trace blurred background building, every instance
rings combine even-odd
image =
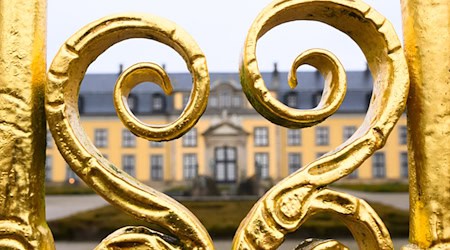
[[[195,127],[181,138],[170,142],[150,142],[136,137],[123,126],[115,112],[112,96],[117,74],[87,74],[80,89],[79,109],[83,127],[90,138],[103,155],[115,165],[141,181],[161,189],[189,182],[198,175],[211,176],[217,183],[234,184],[253,176],[278,181],[337,147],[353,135],[364,119],[372,92],[372,78],[369,70],[364,71],[347,72],[348,86],[346,97],[338,112],[323,122],[311,128],[299,130],[287,129],[268,122],[252,108],[241,89],[238,72],[228,73],[211,73],[211,90],[207,110]],[[167,97],[157,85],[149,83],[142,84],[135,88],[129,98],[129,105],[134,114],[143,121],[150,124],[166,124],[174,120],[180,115],[189,99],[192,83],[190,74],[186,73],[169,74],[174,88],[174,93]],[[408,171],[406,140],[406,117],[402,116],[384,148],[376,153],[344,181],[376,182],[395,181],[407,181]],[[304,109],[313,108],[319,103],[323,88],[323,78],[319,72],[298,72],[299,86],[293,90],[287,85],[287,72],[278,72],[276,63],[272,72],[262,73],[263,77],[271,93],[288,106]],[[79,180],[62,158],[48,132],[47,145],[46,178],[49,183],[78,183]]]

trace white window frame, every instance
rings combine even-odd
[[[297,108],[298,104],[298,98],[297,93],[290,93],[288,94],[287,95],[286,100],[287,106],[294,108]]]
[[[122,155],[122,170],[131,176],[136,177],[136,159],[134,155],[129,154],[126,154]]]
[[[288,129],[287,134],[288,139],[287,141],[289,146],[297,146],[301,145],[301,130],[299,129]]]
[[[198,172],[198,162],[197,155],[194,153],[188,153],[183,155],[183,176],[185,180],[189,180],[193,179],[197,176]]]
[[[45,181],[48,182],[52,182],[53,180],[53,157],[50,155],[46,155],[45,168]]]
[[[197,137],[198,133],[197,132],[197,128],[193,128],[185,134],[182,138],[182,141],[183,147],[196,147],[197,145]]]
[[[127,148],[131,148],[136,147],[136,136],[133,134],[127,129],[123,129],[122,132],[122,147]]]
[[[266,179],[270,177],[270,172],[269,167],[270,169],[269,162],[269,153],[262,152],[264,153],[255,153],[255,170],[258,175],[259,173],[260,178],[262,179]]]
[[[159,111],[163,111],[164,107],[164,97],[160,94],[153,94],[152,97],[152,111],[156,112]]]
[[[288,153],[288,168],[289,174],[291,174],[296,171],[302,167],[302,154],[300,153]]]
[[[268,146],[269,144],[269,131],[267,127],[255,127],[254,130],[254,145],[257,146]]]
[[[150,164],[151,180],[155,181],[159,181],[163,180],[164,172],[163,174],[164,168],[164,159],[162,154],[156,154],[150,156]]]
[[[399,135],[399,144],[402,145],[406,145],[407,143],[407,127],[406,125],[402,125],[398,127]]]
[[[343,141],[345,141],[349,139],[356,131],[356,126],[344,126],[343,129]]]
[[[386,178],[386,157],[384,152],[377,152],[373,155],[372,160],[372,174],[373,178],[377,179]]]
[[[408,155],[406,151],[400,153],[400,177],[403,178],[408,178],[409,173],[407,172],[409,171],[408,166]]]
[[[315,128],[315,141],[317,146],[325,146],[329,145],[329,127],[325,126],[320,126]]]
[[[99,148],[104,148],[108,147],[108,130],[105,128],[98,128],[94,129],[94,145]]]

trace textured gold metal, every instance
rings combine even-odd
[[[293,89],[297,86],[296,70],[305,63],[316,67],[325,77],[325,87],[321,101],[316,108],[309,110],[291,109],[275,99],[266,88],[257,64],[256,49],[258,39],[277,25],[294,20],[314,20],[328,24],[349,35],[360,46],[366,57],[374,79],[374,91],[365,120],[356,133],[342,145],[280,182],[259,200],[241,224],[233,241],[233,249],[274,249],[281,245],[286,234],[295,231],[312,215],[323,211],[334,214],[348,226],[361,249],[393,249],[388,231],[371,207],[361,199],[328,189],[327,185],[349,174],[384,144],[393,127],[405,109],[409,86],[408,67],[399,41],[390,23],[369,6],[358,0],[275,0],[257,17],[250,29],[244,48],[240,70],[243,89],[255,109],[270,121],[286,127],[301,128],[318,124],[336,111],[343,100],[346,90],[346,77],[342,64],[329,52],[318,49],[306,51],[295,59],[289,75],[289,84]],[[146,125],[133,115],[127,103],[128,94],[137,84],[149,81],[159,85],[167,95],[173,90],[170,80],[163,68],[151,63],[139,63],[124,71],[119,77],[114,92],[114,101],[120,119],[134,134],[150,140],[171,140],[181,136],[194,126],[205,110],[209,91],[209,77],[204,55],[191,37],[174,23],[155,16],[128,13],[108,17],[87,25],[68,40],[57,54],[49,70],[45,104],[48,124],[60,151],[73,170],[90,186],[108,201],[128,213],[166,229],[174,236],[168,236],[143,227],[127,227],[117,230],[101,242],[96,249],[213,249],[211,238],[198,220],[188,210],[171,198],[144,185],[117,168],[101,155],[86,135],[80,123],[78,100],[80,84],[90,63],[112,45],[128,38],[149,38],[170,46],[184,58],[193,78],[193,88],[189,102],[180,117],[168,125]],[[45,221],[44,200],[45,117],[44,109],[46,6],[46,0],[0,0],[0,105],[0,160],[0,249],[54,249],[53,239]],[[411,207],[411,244],[403,249],[450,249],[450,173],[447,137],[450,133],[449,119],[450,65],[450,2],[446,0],[402,0],[405,44],[412,84],[409,100],[408,117]],[[348,249],[336,240],[306,240],[296,249]]]
[[[0,0],[0,7],[0,107],[0,242],[0,249],[54,249],[52,236],[45,220],[44,181],[45,143],[44,88],[46,76],[46,1],[42,0],[31,1],[27,0]]]
[[[198,63],[197,71],[199,75],[194,74],[194,85],[192,90],[191,99],[196,101],[189,101],[184,111],[176,121],[168,125],[148,125],[141,122],[134,116],[128,106],[127,99],[133,87],[142,82],[152,82],[160,86],[166,94],[170,95],[173,89],[169,78],[165,71],[159,66],[153,63],[139,63],[132,66],[126,70],[120,75],[114,90],[114,102],[118,115],[123,123],[135,134],[143,138],[154,141],[171,140],[179,137],[186,133],[189,129],[193,127],[200,118],[206,108],[209,91],[209,79],[207,75],[206,63],[204,61],[204,57],[200,58],[194,58],[191,63],[193,64]],[[194,57],[196,57],[202,52],[194,52]]]
[[[450,249],[450,146],[448,142],[450,137],[450,30],[450,1],[446,0],[401,0],[402,4],[405,47],[411,80],[411,89],[408,101],[408,141],[410,184],[410,241],[412,245],[404,249]]]
[[[122,210],[139,218],[158,225],[166,229],[179,239],[176,241],[167,241],[165,237],[142,228],[131,228],[120,230],[109,237],[96,249],[117,249],[118,244],[125,249],[135,249],[135,247],[155,249],[213,249],[212,241],[205,229],[192,213],[173,199],[139,182],[116,167],[101,155],[86,135],[80,123],[78,107],[78,98],[80,85],[89,64],[109,47],[116,43],[129,38],[150,38],[170,46],[184,58],[193,78],[193,90],[188,104],[181,116],[173,123],[159,127],[146,125],[140,122],[132,115],[126,102],[128,94],[134,86],[143,81],[153,81],[161,86],[166,93],[170,93],[170,83],[165,72],[160,68],[148,63],[137,64],[124,72],[119,78],[114,95],[118,113],[125,124],[134,133],[145,138],[155,140],[167,140],[179,137],[188,131],[197,121],[205,110],[209,91],[209,77],[205,57],[193,39],[183,30],[174,23],[155,16],[128,13],[104,18],[88,25],[75,34],[63,45],[53,61],[49,70],[46,92],[46,107],[48,124],[59,150],[72,169],[91,187],[105,199]]]
[[[116,250],[162,250],[160,249],[169,250],[177,250],[186,249],[179,246],[179,244],[176,239],[167,236],[144,227],[126,227],[121,229],[120,229],[110,235],[105,239],[101,243],[95,250],[109,250],[107,249]]]
[[[393,246],[387,230],[374,211],[363,201],[354,197],[326,189],[327,185],[351,173],[365,160],[384,145],[389,134],[397,121],[404,111],[409,87],[408,71],[405,58],[399,41],[391,24],[383,16],[361,1],[331,0],[278,0],[266,7],[252,24],[244,46],[240,70],[242,86],[249,100],[257,111],[269,120],[284,127],[299,128],[317,124],[333,113],[338,107],[344,94],[346,78],[342,67],[334,57],[321,51],[306,52],[310,57],[302,55],[294,63],[291,73],[291,86],[295,86],[295,71],[299,64],[306,63],[317,67],[324,76],[326,82],[321,103],[314,110],[296,110],[288,107],[274,98],[266,88],[257,64],[256,49],[258,39],[275,26],[294,20],[313,20],[328,24],[347,34],[359,45],[366,57],[374,79],[374,90],[365,120],[354,136],[333,151],[284,179],[264,195],[255,205],[240,226],[234,239],[233,249],[275,249],[281,245],[286,234],[297,230],[308,217],[318,212],[330,212],[338,215],[351,231],[361,249],[392,249]],[[321,249],[344,248],[335,242],[316,243],[311,249]]]

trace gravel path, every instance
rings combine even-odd
[[[46,197],[46,217],[48,221],[54,220],[66,217],[74,214],[80,212],[94,209],[100,207],[104,206],[108,203],[99,196],[97,195],[51,195]]]

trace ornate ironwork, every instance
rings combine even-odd
[[[374,79],[374,90],[365,120],[354,136],[336,149],[281,181],[259,200],[242,223],[234,240],[233,247],[237,249],[274,249],[281,245],[286,234],[297,230],[308,217],[318,212],[331,212],[339,215],[349,228],[361,249],[392,249],[393,245],[387,230],[376,214],[368,204],[357,198],[326,189],[326,186],[349,174],[356,169],[370,156],[384,145],[389,134],[405,108],[409,85],[408,70],[400,43],[391,24],[381,15],[363,2],[333,0],[323,1],[301,0],[275,1],[258,16],[250,29],[244,48],[240,70],[242,86],[249,100],[257,111],[272,122],[289,128],[300,128],[317,124],[337,110],[345,95],[346,77],[341,64],[331,53],[321,50],[308,51],[298,57],[293,64],[289,80],[291,88],[296,86],[295,72],[300,64],[308,64],[315,67],[323,74],[325,81],[324,93],[318,106],[311,110],[296,110],[285,105],[273,98],[265,86],[257,66],[256,52],[257,40],[274,27],[285,22],[296,20],[315,20],[331,25],[350,36],[360,46],[366,57]],[[316,244],[315,248],[322,249],[322,244]]]
[[[331,152],[281,181],[261,198],[242,222],[233,241],[233,249],[275,249],[282,244],[285,235],[298,229],[310,216],[320,212],[334,213],[347,225],[361,249],[392,249],[393,245],[387,229],[371,207],[361,199],[331,190],[327,186],[352,172],[384,144],[393,127],[405,109],[409,86],[408,66],[400,43],[389,21],[361,0],[276,0],[262,11],[252,24],[245,43],[240,70],[243,89],[250,102],[259,113],[272,122],[290,128],[302,128],[318,124],[334,113],[342,102],[346,91],[346,77],[343,67],[332,53],[319,49],[309,50],[298,56],[291,69],[289,83],[293,89],[297,84],[296,73],[298,66],[308,64],[317,68],[325,78],[325,86],[321,101],[315,109],[298,110],[286,106],[273,97],[267,89],[258,68],[256,50],[258,39],[277,25],[294,20],[314,20],[328,24],[347,34],[360,46],[366,57],[374,79],[374,91],[365,120],[353,137]],[[96,249],[213,249],[213,243],[208,233],[195,216],[173,199],[139,182],[116,167],[101,155],[87,137],[80,124],[78,98],[80,85],[89,64],[113,44],[129,38],[149,38],[168,45],[183,57],[192,75],[193,87],[190,100],[178,119],[166,126],[145,124],[133,115],[127,103],[128,94],[139,82],[150,81],[156,83],[169,95],[173,89],[166,72],[156,64],[144,62],[132,66],[120,75],[114,91],[114,101],[118,115],[126,127],[139,136],[153,141],[171,140],[181,136],[194,126],[205,110],[209,92],[209,79],[205,56],[192,38],[173,22],[154,16],[127,13],[104,18],[88,25],[72,36],[61,48],[50,67],[45,92],[45,106],[49,127],[61,153],[72,169],[94,190],[113,205],[136,217],[156,224],[168,230],[174,237],[162,234],[143,227],[128,227],[120,229],[102,241]],[[43,185],[44,177],[44,124],[45,44],[45,0],[0,0],[1,24],[0,66],[2,70],[0,98],[2,104],[1,113],[1,202],[0,249],[54,249],[53,240],[45,221]],[[405,42],[413,85],[408,112],[410,141],[411,201],[411,245],[406,249],[422,248],[449,249],[450,229],[449,220],[450,173],[446,165],[450,160],[440,139],[449,134],[447,92],[450,77],[449,46],[442,48],[449,40],[449,4],[447,0],[420,1],[416,0],[402,0],[404,12]],[[334,240],[305,240],[298,249],[347,249],[344,245]]]
[[[212,241],[201,223],[187,209],[171,198],[143,184],[116,167],[100,154],[84,132],[80,124],[78,106],[78,97],[80,85],[89,64],[105,50],[116,43],[129,38],[150,38],[172,47],[184,58],[193,76],[193,91],[185,110],[175,122],[165,126],[153,126],[142,123],[132,114],[128,106],[127,97],[133,87],[144,81],[150,81],[159,84],[166,93],[170,94],[172,86],[164,70],[153,63],[139,63],[124,71],[118,79],[114,93],[114,101],[119,116],[127,127],[137,135],[152,140],[167,140],[176,138],[187,132],[198,120],[206,108],[209,91],[209,78],[205,58],[202,52],[190,36],[174,23],[158,17],[149,15],[125,14],[105,18],[88,25],[74,35],[63,45],[50,66],[46,91],[46,107],[48,124],[59,150],[72,169],[92,188],[105,199],[122,210],[144,220],[154,223],[168,230],[179,238],[179,243],[175,244],[147,229],[129,228],[118,231],[101,244],[97,249],[112,248],[122,245],[126,246],[133,242],[133,248],[139,245],[160,249],[162,242],[168,250],[180,247],[191,249],[212,249]]]

